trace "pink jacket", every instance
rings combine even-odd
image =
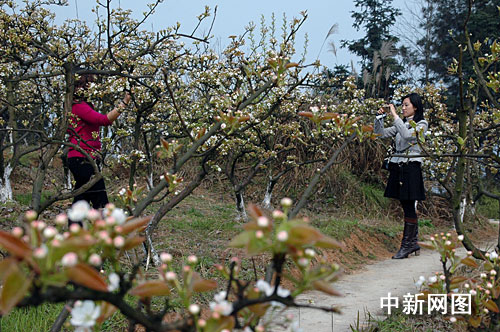
[[[93,110],[91,106],[83,101],[72,105],[72,113],[69,120],[69,126],[71,127],[68,131],[70,138],[70,142],[76,145],[78,145],[95,159],[98,155],[94,151],[100,151],[101,147],[100,134],[99,130],[101,126],[109,126],[111,123],[105,114],[102,114]],[[68,158],[75,157],[86,157],[82,154],[71,147],[68,152]]]

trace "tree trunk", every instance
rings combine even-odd
[[[12,172],[12,167],[8,163],[2,172],[4,173],[0,175],[0,203],[6,203],[7,201],[11,201],[13,198],[12,187],[10,181],[10,176]]]
[[[276,183],[277,182],[273,181],[272,176],[269,176],[269,179],[267,184],[265,193],[264,198],[262,202],[262,206],[267,209],[271,209],[272,207],[271,202],[272,196],[272,192],[274,187]]]
[[[247,217],[244,201],[243,192],[241,191],[237,191],[236,193],[235,191],[236,207],[237,213],[236,220],[241,221],[247,221],[248,219],[248,215]]]

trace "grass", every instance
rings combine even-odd
[[[334,238],[338,240],[342,240],[349,237],[355,229],[360,227],[360,223],[356,220],[342,219],[327,218],[321,219],[313,220],[313,225],[318,228],[321,232]]]
[[[497,200],[484,196],[482,197],[481,197],[477,206],[478,213],[490,219],[499,219],[500,217],[500,213],[499,209],[500,209],[499,203]],[[498,192],[495,194],[499,194]]]
[[[63,308],[63,304],[45,304],[35,308],[31,308],[15,309],[8,315],[1,318],[0,325],[2,331],[17,332],[24,332],[28,331],[33,332],[44,332],[49,331],[62,308]]]
[[[32,194],[30,191],[29,193],[25,193],[15,194],[14,196],[14,200],[16,200],[20,205],[27,206],[31,206]],[[42,202],[52,195],[53,195],[53,193],[48,191],[44,191],[43,193],[42,191],[42,198],[41,200]]]

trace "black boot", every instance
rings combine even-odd
[[[417,257],[420,253],[420,247],[418,244],[418,222],[417,220],[416,225],[415,232],[413,237],[412,238],[412,248],[414,249],[415,253],[415,254]]]
[[[403,236],[400,249],[392,258],[395,259],[400,259],[407,258],[411,254],[415,252],[415,255],[419,255],[420,246],[417,243],[418,227],[418,223],[405,222]]]

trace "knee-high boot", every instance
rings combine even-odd
[[[420,246],[417,244],[418,228],[418,223],[409,222],[405,222],[404,227],[403,236],[400,249],[392,258],[395,259],[400,259],[407,258],[410,254],[415,253],[415,255],[419,255]]]

